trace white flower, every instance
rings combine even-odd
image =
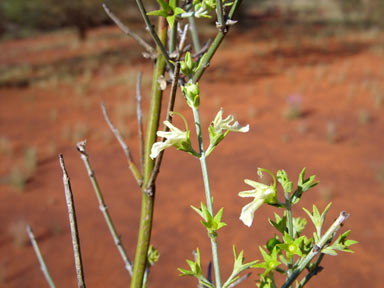
[[[213,122],[212,123],[214,130],[217,134],[223,134],[223,130],[238,132],[242,132],[245,133],[249,131],[249,124],[245,126],[241,126],[236,120],[235,123],[231,124],[234,120],[234,119],[233,115],[229,115],[228,117],[223,120],[222,118],[223,114],[223,109],[221,108],[219,112],[217,114]]]
[[[150,157],[153,159],[157,157],[161,151],[169,147],[173,146],[178,149],[189,152],[191,151],[191,144],[190,140],[189,131],[183,131],[177,128],[172,124],[168,121],[162,122],[171,130],[167,132],[165,131],[157,131],[157,136],[164,138],[166,138],[166,141],[162,141],[154,143],[152,147]]]
[[[250,227],[253,221],[255,211],[264,203],[269,203],[269,204],[277,202],[276,195],[276,190],[275,185],[270,185],[272,186],[267,185],[251,180],[245,179],[244,182],[249,185],[255,189],[251,190],[243,191],[238,194],[241,197],[254,197],[254,200],[242,208],[240,219],[244,224]]]
[[[208,156],[230,131],[236,132],[240,132],[245,133],[249,131],[249,124],[245,126],[241,126],[236,120],[233,124],[231,124],[234,120],[233,114],[229,116],[223,120],[222,118],[223,114],[223,109],[221,108],[217,114],[215,118],[211,124],[208,129],[209,133],[210,140],[210,144],[206,152],[206,156]]]

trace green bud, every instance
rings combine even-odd
[[[148,256],[147,258],[150,265],[153,266],[158,260],[160,256],[160,254],[157,249],[152,246],[151,244],[148,250]]]
[[[198,108],[200,104],[200,100],[199,95],[200,92],[198,83],[187,82],[189,83],[185,86],[181,86],[183,93],[189,107],[190,106],[192,108]]]
[[[268,240],[266,244],[267,249],[271,252],[272,252],[275,246],[279,244],[281,244],[281,243],[277,237],[276,235],[275,237]]]
[[[193,71],[196,65],[196,63],[194,62],[190,52],[187,52],[185,58],[185,60],[180,63],[180,67],[181,71],[183,74],[189,76],[191,79]]]

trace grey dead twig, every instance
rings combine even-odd
[[[132,31],[129,27],[122,23],[122,22],[109,8],[104,2],[102,6],[106,13],[117,26],[127,35],[131,37],[140,45],[147,51],[147,54],[143,54],[145,58],[155,59],[157,58],[157,54],[156,50],[141,37],[136,33]]]
[[[30,225],[27,225],[26,230],[33,248],[35,252],[37,258],[40,265],[40,268],[48,284],[51,288],[55,288],[56,287],[52,278],[47,267],[43,257],[40,250],[37,242],[31,227]]]
[[[77,277],[78,287],[81,288],[85,288],[86,286],[84,279],[84,277],[82,261],[80,245],[80,241],[77,222],[76,213],[74,204],[73,195],[70,182],[70,179],[65,166],[63,154],[59,154],[59,159],[60,165],[62,169],[63,175],[63,181],[66,200],[68,212],[70,226],[72,239],[72,243],[74,254],[75,264]]]
[[[142,176],[134,161],[131,153],[129,148],[125,142],[124,141],[118,129],[114,126],[109,117],[105,106],[103,102],[101,104],[101,108],[105,119],[109,127],[121,146],[127,159],[129,167],[136,181],[141,188],[142,182]]]
[[[129,257],[117,231],[114,224],[109,212],[108,207],[106,204],[102,193],[96,177],[89,160],[89,157],[86,151],[86,141],[82,141],[77,144],[77,149],[80,154],[80,156],[83,161],[97,198],[99,203],[99,208],[103,215],[109,230],[116,246],[125,265],[125,269],[129,272],[130,276],[132,276],[133,269],[133,265]]]

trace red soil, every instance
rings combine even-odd
[[[237,193],[248,188],[243,182],[245,178],[257,180],[257,167],[264,167],[274,171],[284,168],[295,182],[302,167],[307,167],[307,174],[316,174],[321,183],[306,195],[298,206],[310,209],[313,202],[322,210],[329,200],[333,202],[328,218],[327,225],[344,209],[351,214],[343,229],[352,229],[351,238],[360,241],[353,248],[354,254],[341,253],[336,257],[327,256],[324,261],[325,269],[311,281],[310,287],[384,287],[384,279],[382,275],[384,203],[384,119],[383,114],[384,88],[383,35],[375,31],[345,31],[336,37],[327,35],[322,28],[305,29],[297,26],[285,29],[264,26],[239,33],[233,30],[214,59],[201,84],[201,105],[203,125],[207,126],[221,106],[226,114],[233,113],[242,124],[250,123],[251,131],[247,134],[230,134],[209,157],[208,165],[216,208],[225,206],[223,219],[228,225],[218,235],[223,278],[231,272],[233,260],[232,245],[236,244],[238,250],[245,249],[246,260],[260,258],[258,247],[275,233],[266,220],[273,216],[274,208],[262,207],[256,214],[253,226],[247,229],[238,219],[241,208],[248,200],[238,198]],[[140,70],[144,72],[143,95],[149,95],[151,63],[140,58],[139,50],[131,40],[121,36],[117,29],[103,28],[92,32],[86,43],[79,43],[71,33],[58,33],[26,40],[18,40],[0,43],[0,73],[4,74],[21,65],[28,65],[28,70],[3,82],[0,92],[0,134],[9,140],[12,152],[1,151],[0,236],[0,287],[46,287],[45,282],[30,244],[18,244],[18,237],[24,238],[24,223],[30,223],[34,230],[47,264],[58,287],[75,287],[75,274],[66,208],[57,153],[63,152],[70,177],[76,203],[87,286],[92,287],[127,287],[130,280],[106,227],[88,178],[75,146],[76,140],[87,139],[90,158],[112,215],[132,259],[134,254],[139,217],[140,193],[128,168],[122,151],[105,124],[99,106],[101,100],[105,101],[114,122],[125,124],[126,139],[138,161],[138,143],[134,105],[136,73]],[[157,187],[153,235],[152,242],[162,255],[151,273],[148,287],[196,287],[195,279],[179,278],[176,267],[186,267],[185,259],[191,259],[193,250],[200,247],[204,268],[210,259],[209,241],[197,215],[189,208],[204,199],[199,163],[191,157],[169,148],[165,155]],[[7,177],[15,165],[23,165],[23,149],[34,146],[38,149],[38,164],[22,193],[7,183]],[[298,93],[301,103],[301,115],[293,119],[287,119],[287,97]],[[180,96],[175,109],[191,119],[189,111]],[[243,286],[254,287],[255,272]],[[296,208],[296,215],[304,215],[301,208]]]

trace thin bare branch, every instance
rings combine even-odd
[[[144,163],[144,140],[143,123],[143,119],[141,102],[142,98],[141,91],[141,86],[142,74],[143,73],[139,72],[137,80],[136,89],[137,110],[138,126],[138,133],[140,144],[140,162],[142,171],[143,171]]]
[[[204,45],[200,50],[193,54],[192,55],[193,58],[200,57],[208,51],[208,47],[209,48],[212,41],[212,40],[210,37],[204,44]]]
[[[155,49],[142,38],[137,34],[131,30],[124,24],[121,21],[109,8],[104,2],[102,6],[106,13],[117,26],[127,35],[131,37],[148,52],[149,56],[149,58],[154,59],[158,56]]]
[[[82,141],[77,144],[77,149],[80,153],[80,156],[84,163],[99,203],[99,208],[103,215],[108,227],[115,244],[123,260],[126,269],[132,277],[133,265],[127,254],[126,250],[122,243],[119,235],[116,230],[115,226],[109,213],[108,207],[105,203],[104,198],[97,180],[94,172],[91,166],[88,155],[86,151],[86,141]]]
[[[187,34],[189,26],[187,23],[184,27],[183,31],[181,32],[179,46],[178,48],[179,52],[177,59],[178,60],[180,60],[182,53],[184,49],[185,42],[187,37]]]
[[[249,278],[252,273],[248,273],[242,276],[230,285],[229,284],[228,288],[232,288],[238,285],[244,281]]]
[[[171,112],[173,111],[174,107],[175,99],[177,90],[179,74],[180,74],[180,62],[176,62],[175,70],[174,73],[174,77],[172,83],[167,110],[167,114],[166,121],[172,122]],[[163,155],[164,150],[160,152],[160,153],[156,159],[154,167],[149,181],[148,180],[147,189],[148,189],[153,186],[159,173],[160,167],[162,161]],[[164,131],[169,131],[168,127],[164,125]],[[165,141],[165,139],[162,140]]]
[[[40,266],[40,268],[48,284],[51,288],[55,288],[56,287],[51,277],[49,272],[42,255],[37,242],[35,238],[34,234],[30,225],[27,225],[26,230],[34,250],[39,262]]]
[[[112,132],[122,147],[127,159],[129,167],[137,182],[140,187],[141,187],[142,183],[142,176],[134,161],[129,148],[124,141],[120,133],[117,128],[113,125],[109,117],[105,106],[104,103],[101,103],[101,107],[105,119]]]
[[[61,153],[59,156],[60,165],[62,169],[63,175],[63,181],[68,211],[72,240],[72,242],[74,253],[75,264],[78,284],[78,288],[84,288],[86,287],[85,283],[84,278],[83,268],[81,255],[79,235],[75,209],[72,190],[71,191],[70,179],[65,167],[64,158]]]
[[[148,16],[143,3],[142,0],[136,0],[138,7],[146,25],[147,30],[148,30],[156,44],[161,53],[164,57],[166,62],[169,69],[172,70],[174,69],[174,65],[170,62],[170,59],[166,49],[160,39],[154,28],[154,27],[151,23]]]

